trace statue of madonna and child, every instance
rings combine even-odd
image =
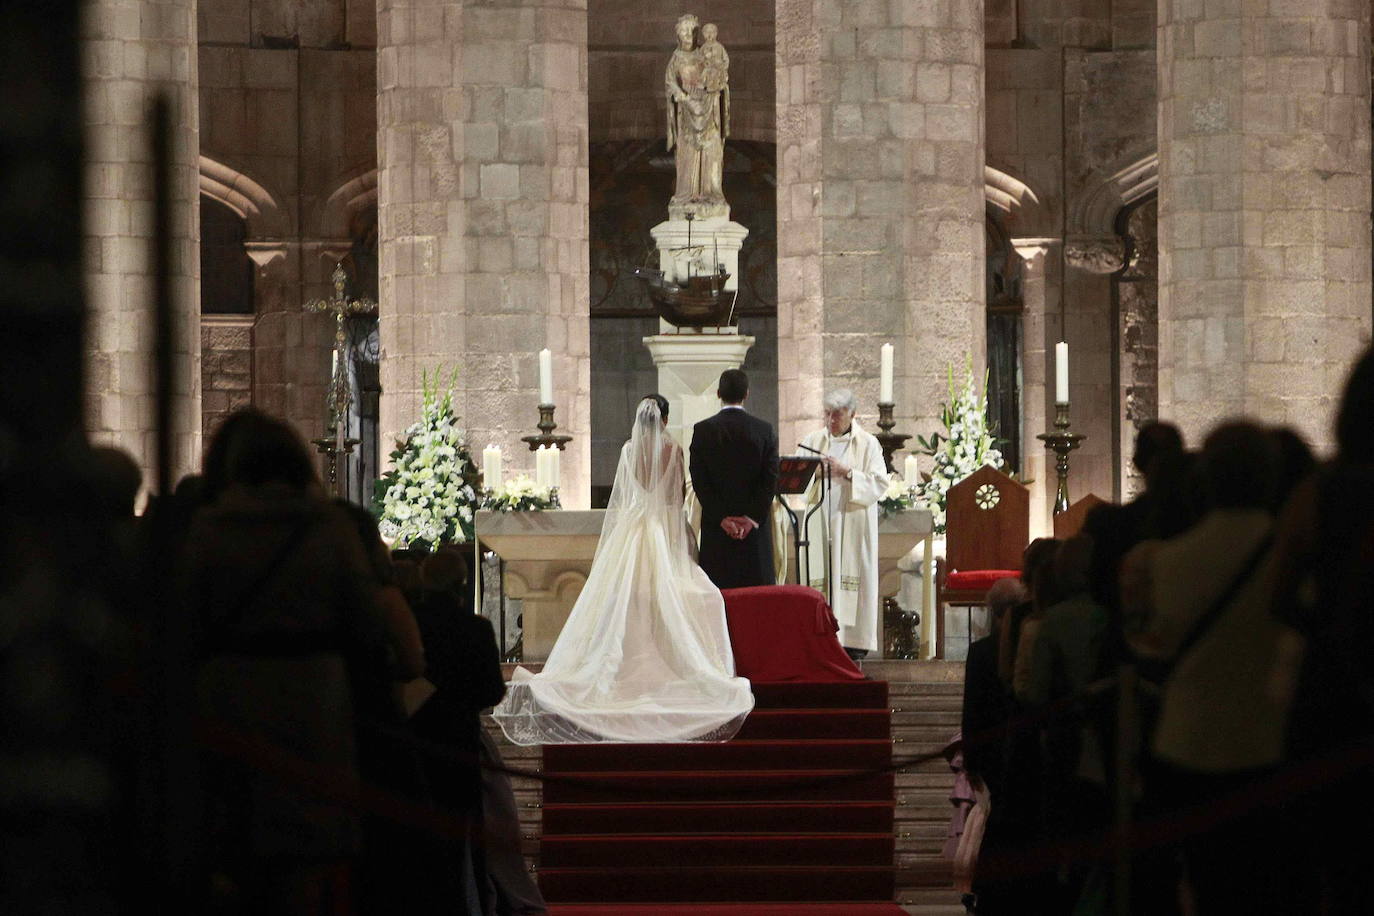
[[[670,217],[676,219],[690,216],[698,219],[728,216],[729,208],[724,196],[722,182],[725,138],[729,135],[729,109],[728,54],[717,39],[717,27],[710,22],[700,27],[701,44],[696,41],[699,20],[695,15],[685,14],[676,23],[678,46],[668,64],[665,75],[667,102],[667,149],[675,152],[676,176],[674,193],[669,206]]]

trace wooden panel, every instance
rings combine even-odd
[[[950,568],[954,570],[1020,569],[1021,555],[1029,539],[1029,493],[1026,487],[992,467],[985,466],[951,488],[947,495],[947,535],[946,552]]]
[[[1065,540],[1073,537],[1079,533],[1088,514],[1097,507],[1108,503],[1094,494],[1088,494],[1071,505],[1064,511],[1055,515],[1053,520],[1054,534],[1055,539]]]

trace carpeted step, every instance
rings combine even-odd
[[[625,904],[561,904],[550,906],[547,916],[905,916],[905,911],[895,904],[849,901],[826,904],[782,903],[778,904],[758,903],[736,904],[672,904],[658,903],[645,905]]]
[[[888,694],[886,681],[852,681],[843,682],[754,682],[751,686],[755,699],[755,709],[801,708],[806,709],[835,708],[888,709]]]
[[[747,718],[734,740],[803,739],[852,738],[884,739],[890,736],[889,712],[885,709],[835,709],[755,709]]]
[[[656,834],[692,834],[734,831],[750,833],[811,833],[825,831],[860,833],[892,833],[894,829],[894,806],[891,801],[869,802],[711,804],[547,805],[543,808],[542,830],[546,836],[586,833]]]
[[[545,750],[543,765],[546,773],[647,770],[696,770],[706,772],[729,770],[825,769],[881,767],[890,763],[892,743],[888,738],[875,739],[848,739],[741,741],[737,740],[724,743],[672,744],[602,744],[549,746]]]
[[[560,773],[549,777],[544,786],[544,804],[661,802],[786,801],[889,801],[893,796],[894,780],[891,771],[817,769],[813,770],[738,771],[715,771],[708,777],[696,771]]]
[[[887,866],[893,862],[895,841],[892,834],[850,834],[828,833],[820,835],[772,835],[707,834],[686,836],[602,835],[544,836],[540,850],[541,871],[550,868],[609,868],[631,863],[637,867],[665,867],[687,862],[693,867],[736,865],[745,862],[753,866]]]
[[[781,901],[813,902],[862,900],[871,901],[893,900],[895,892],[893,867],[830,867],[680,866],[656,868],[640,867],[620,867],[600,869],[539,869],[539,883],[546,900],[552,903],[625,901],[634,903],[671,902],[710,903],[714,902]]]

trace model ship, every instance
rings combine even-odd
[[[678,328],[720,327],[730,325],[738,292],[724,288],[731,276],[717,256],[713,257],[714,267],[704,265],[704,246],[691,246],[691,221],[688,225],[688,246],[671,250],[675,263],[685,260],[688,267],[687,276],[679,281],[669,279],[662,270],[640,267],[632,271],[632,275],[645,282],[650,299],[661,318]]]

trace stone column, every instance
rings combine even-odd
[[[985,359],[983,3],[979,0],[951,0],[939,3],[877,3],[846,0],[777,0],[777,43],[780,434],[789,442],[817,424],[823,390],[841,385],[856,390],[863,414],[876,414],[880,345],[890,339],[896,347],[895,398],[899,432],[930,434],[946,394],[947,364],[962,368],[966,352],[980,375]]]
[[[93,441],[129,450],[144,470],[145,485],[151,484],[155,461],[155,400],[152,382],[153,326],[153,182],[149,125],[150,103],[158,92],[170,97],[174,134],[170,146],[172,157],[172,290],[175,306],[173,385],[172,480],[199,468],[201,439],[200,399],[198,110],[195,4],[174,0],[95,0],[85,6],[82,33],[85,117],[85,275],[89,308],[87,333],[86,429]]]
[[[589,387],[586,0],[503,0],[478,4],[437,0],[381,0],[378,7],[378,119],[382,432],[384,446],[418,416],[422,369],[459,368],[457,407],[475,450],[494,442],[504,448],[513,471],[534,465],[520,437],[537,432],[538,350],[547,346],[554,353],[554,386],[559,432],[575,436],[561,462],[565,506],[585,506],[589,498],[590,410]]]
[[[1370,5],[1334,0],[1276,0],[1267,4],[1161,4],[1159,15],[1159,416],[1179,423],[1191,444],[1224,417],[1241,414],[1296,427],[1319,447],[1330,443],[1329,420],[1350,362],[1370,338]]]
[[[1052,403],[1053,391],[1047,380],[1053,375],[1051,328],[1058,323],[1049,321],[1049,273],[1059,240],[1051,238],[1015,238],[1012,243],[1022,260],[1022,379],[1021,478],[1029,480],[1031,514],[1030,531],[1032,538],[1052,534],[1052,512],[1055,490],[1051,482],[1054,464],[1043,444],[1035,437],[1050,430],[1054,419]]]

